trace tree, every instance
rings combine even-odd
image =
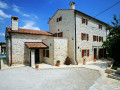
[[[109,30],[109,34],[106,41],[104,42],[103,43],[103,48],[104,46],[109,54],[109,57],[113,58],[115,60],[115,64],[118,65],[120,65],[120,19],[117,19],[115,14],[113,19],[115,20],[113,21],[112,22],[113,26],[114,27],[110,26],[106,29]]]

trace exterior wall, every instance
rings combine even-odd
[[[55,38],[54,41],[54,65],[56,65],[57,60],[60,60],[60,64],[64,64],[66,57],[67,59],[68,53],[68,40],[66,39],[59,38]]]
[[[61,38],[50,38],[52,39],[47,39],[43,40],[43,44],[44,43],[49,46],[49,59],[48,57],[44,57],[44,59],[45,63],[52,64],[52,65],[56,65],[56,61],[59,60],[60,60],[60,63],[63,64],[64,63],[66,58],[68,54],[68,43],[67,39]]]
[[[12,38],[12,63],[14,64],[18,64],[29,63],[30,58],[29,57],[30,55],[29,54],[30,50],[25,46],[25,42],[42,42],[42,39],[48,38],[50,36],[36,35],[22,34],[13,34],[11,38]]]
[[[82,55],[82,50],[85,49],[89,49],[90,53],[89,51],[89,57],[84,57],[88,60],[86,61],[93,60],[94,53],[93,50],[94,50],[93,48],[94,46],[98,47],[102,47],[103,42],[102,44],[102,42],[93,41],[93,35],[100,36],[104,37],[103,38],[103,41],[107,40],[106,39],[106,28],[104,24],[103,26],[103,24],[96,21],[92,20],[88,17],[84,16],[80,14],[76,14],[76,39],[77,43],[76,41],[77,45],[77,49],[76,47],[77,53],[77,61],[80,63],[82,63],[83,60]],[[87,40],[81,40],[81,33],[84,33],[89,34],[89,38],[88,42]],[[82,24],[82,17],[88,20],[88,25],[84,24]],[[98,28],[99,23],[100,24],[102,25],[102,30]],[[79,46],[79,50],[78,48]]]
[[[49,49],[49,58],[47,57],[43,57],[44,62],[49,64],[54,65],[54,38],[50,38],[52,39],[44,39],[43,42],[44,43],[49,47],[48,51]]]
[[[49,23],[49,31],[52,33],[56,33],[63,32],[63,38],[67,38],[68,40],[68,55],[73,61],[75,58],[75,21],[74,14],[74,10],[58,10],[54,17],[53,17]],[[57,18],[61,17],[62,15],[62,21],[58,22],[57,23]],[[59,32],[58,30],[59,28]]]
[[[11,57],[11,47],[10,38],[6,38],[6,58],[9,65],[12,63],[10,63]]]

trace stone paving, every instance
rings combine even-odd
[[[44,63],[39,65],[39,69],[38,70],[28,67],[12,68],[14,69],[0,71],[0,90],[12,90],[14,86],[14,83],[15,83],[16,90],[27,90],[26,89],[33,90],[53,90],[89,90],[120,90],[120,81],[113,79],[107,77],[107,73],[105,73],[105,69],[107,68],[107,61],[105,61],[99,60],[95,62],[91,61],[86,63],[86,65],[78,64],[80,65],[73,65],[65,66],[67,65],[62,65],[59,67],[49,65],[45,64]],[[101,74],[100,78],[98,73],[97,73],[98,72]],[[25,89],[22,89],[24,88],[22,87],[25,86]],[[67,78],[71,78],[71,79],[67,79]],[[33,86],[34,84],[34,87],[30,87]],[[75,79],[72,79],[73,77]],[[38,75],[37,77],[35,76]],[[25,80],[24,82],[22,81]],[[11,81],[13,82],[8,82]],[[14,81],[19,81],[17,82]],[[96,73],[96,69],[97,71]],[[88,73],[88,77],[87,75]],[[25,81],[25,85],[24,83]],[[24,85],[22,86],[20,85]],[[21,78],[22,77],[24,78]],[[87,77],[89,78],[86,78]],[[64,81],[65,80],[67,81]],[[58,82],[55,82],[56,81]],[[37,83],[39,84],[36,84]]]

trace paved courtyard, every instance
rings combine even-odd
[[[100,61],[94,62],[90,61],[92,62],[89,62],[85,65],[81,65],[71,66],[73,65],[67,66],[61,66],[60,68],[56,68],[49,65],[47,66],[48,65],[43,66],[47,68],[43,69],[45,68],[39,69],[37,70],[27,66],[25,67],[13,68],[5,70],[0,70],[0,90],[120,90],[120,81],[109,78],[107,78],[107,74],[103,72],[105,71],[107,65],[106,62]]]

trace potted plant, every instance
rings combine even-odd
[[[60,66],[60,60],[57,60],[56,65],[56,66]]]
[[[35,66],[37,70],[39,67],[40,66],[36,64]]]
[[[83,58],[83,65],[86,65],[86,58]]]
[[[94,62],[96,62],[96,58],[94,58]]]
[[[67,65],[70,65],[71,63],[71,61],[69,57],[67,57],[65,61],[66,66]]]

